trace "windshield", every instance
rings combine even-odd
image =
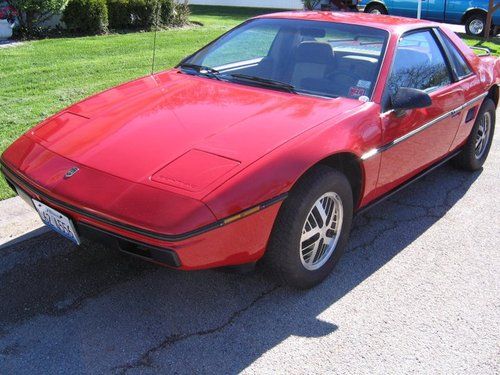
[[[253,85],[300,94],[308,94],[321,96],[358,98],[362,96],[370,97],[379,71],[388,33],[384,30],[368,27],[338,23],[287,19],[263,19],[250,20],[196,53],[180,64],[181,69],[212,78],[228,80],[236,83]]]

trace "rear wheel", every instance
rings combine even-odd
[[[311,170],[299,181],[283,204],[278,215],[264,260],[271,269],[273,274],[283,283],[301,289],[309,288],[321,282],[331,271],[340,258],[347,244],[353,215],[353,200],[351,187],[346,177],[341,173],[326,166],[318,166]]]
[[[486,23],[486,14],[477,12],[478,13],[474,13],[467,17],[465,24],[465,29],[467,34],[471,36],[483,36],[485,31]]]
[[[486,160],[490,149],[493,137],[495,125],[495,111],[496,109],[494,103],[491,99],[486,98],[480,108],[475,122],[470,135],[462,151],[454,160],[454,165],[462,169],[473,171],[480,169]]]
[[[365,13],[380,14],[382,14],[387,15],[388,13],[386,8],[381,4],[371,4],[365,8]]]

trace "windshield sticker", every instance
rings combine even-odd
[[[362,80],[358,80],[357,86],[365,89],[369,89],[371,85],[371,82],[370,81]]]
[[[364,88],[356,87],[350,87],[349,92],[349,96],[351,97],[355,97],[357,98],[361,96],[365,95],[366,90]]]

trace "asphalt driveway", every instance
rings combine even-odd
[[[386,202],[356,219],[350,249],[332,275],[321,286],[306,292],[299,292],[275,285],[260,273],[244,276],[214,271],[187,273],[169,270],[128,258],[96,245],[74,246],[57,235],[49,233],[3,249],[0,253],[0,373],[236,373],[242,371],[248,373],[449,373],[498,374],[500,370],[500,148],[497,137],[484,169],[474,174],[458,171],[446,165]]]

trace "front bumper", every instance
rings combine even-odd
[[[123,251],[160,264],[186,270],[200,269],[242,264],[257,261],[264,253],[278,211],[286,195],[280,196],[226,219],[220,220],[187,233],[172,235],[164,235],[154,232],[145,231],[139,228],[108,220],[95,212],[89,212],[52,196],[48,192],[26,177],[0,162],[2,172],[11,187],[17,192],[20,191],[30,198],[34,198],[65,214],[73,220],[77,231],[80,236],[112,246],[116,246]],[[245,212],[251,212],[248,216]]]

